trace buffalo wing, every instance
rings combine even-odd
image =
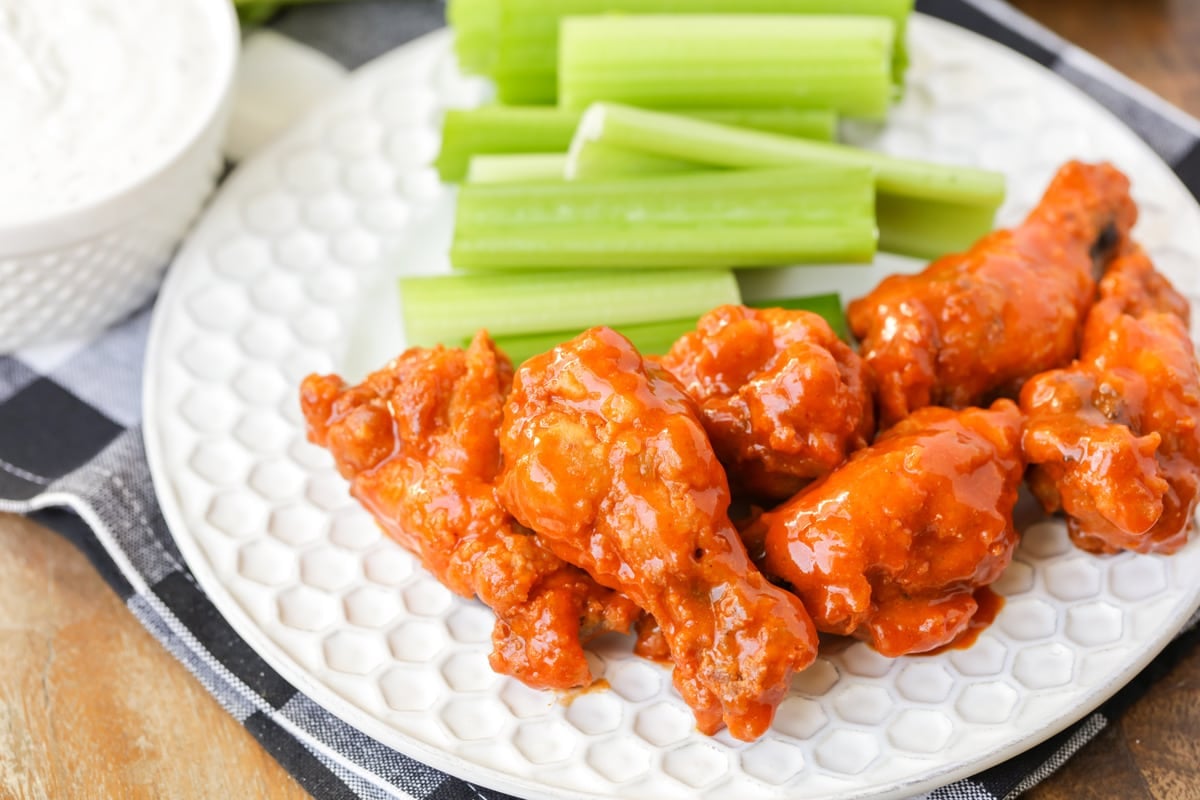
[[[1080,359],[1068,368],[1046,372],[1028,382],[1021,393],[1021,406],[1029,418],[1023,446],[1032,465],[1029,484],[1047,511],[1065,510],[1072,539],[1082,548],[1097,552],[1127,550],[1170,553],[1186,543],[1200,487],[1200,373],[1187,327],[1189,305],[1154,268],[1145,252],[1131,243],[1100,283],[1100,299],[1088,316]]]
[[[848,462],[783,505],[763,515],[745,533],[753,549],[762,549],[764,571],[786,583],[802,600],[820,631],[862,638],[887,657],[926,651],[948,644],[966,630],[978,608],[974,591],[996,580],[1009,563],[1018,538],[1011,517],[1023,471],[1020,444],[1021,417],[1014,402],[999,399],[990,410],[974,408],[958,411],[936,407],[923,408],[881,434],[873,445],[852,455]]]
[[[465,597],[476,595],[497,614],[490,660],[493,668],[541,689],[584,686],[592,681],[580,640],[607,630],[628,630],[639,611],[631,602],[556,557],[502,508],[492,486],[501,466],[498,433],[504,399],[511,386],[512,366],[482,332],[467,349],[410,349],[356,386],[347,386],[338,376],[309,376],[302,385],[301,399],[311,441],[328,449],[342,475],[350,481],[352,494],[371,512],[383,530],[416,555],[448,588]]]
[[[1094,299],[1096,279],[1117,243],[1124,239],[1137,217],[1126,177],[1108,164],[1090,165],[1070,161],[1056,174],[1040,203],[1021,225],[985,236],[967,252],[938,259],[917,275],[891,275],[868,295],[849,304],[849,323],[877,380],[881,423],[889,424],[926,405],[943,405],[958,408],[979,404],[996,395],[1016,395],[1021,383],[1035,373],[1067,365],[1077,355],[1083,320]]]
[[[836,468],[851,452],[866,445],[874,433],[873,399],[863,360],[837,336],[821,317],[810,312],[779,309],[760,310],[730,305],[717,308],[700,318],[697,328],[676,342],[660,364],[676,377],[698,405],[706,431],[721,462],[727,467],[731,483],[758,499],[781,500],[791,496],[804,485]]]
[[[517,370],[502,429],[504,469],[499,488],[504,503],[519,521],[534,530],[560,558],[584,568],[600,583],[621,591],[655,617],[675,665],[674,684],[694,711],[700,730],[712,733],[724,722],[735,737],[750,740],[763,733],[788,688],[790,675],[816,658],[817,638],[810,619],[796,598],[771,584],[756,570],[727,514],[730,497],[726,477],[710,446],[692,401],[666,372],[645,362],[628,340],[608,328],[595,328],[546,354],[529,359]]]

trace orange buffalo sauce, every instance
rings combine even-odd
[[[973,595],[978,607],[967,626],[954,640],[927,653],[933,655],[944,653],[950,650],[962,650],[967,649],[974,645],[981,633],[993,623],[1005,603],[1005,598],[987,586],[977,588]]]

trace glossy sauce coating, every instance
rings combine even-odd
[[[735,489],[764,500],[785,500],[813,479],[827,474],[855,450],[866,446],[874,432],[873,398],[864,361],[817,315],[806,311],[750,308],[728,304],[701,316],[696,330],[681,337],[660,361],[698,404],[706,432]]]
[[[974,590],[973,594],[977,607],[966,628],[947,644],[925,652],[924,655],[935,655],[953,650],[965,650],[973,646],[981,633],[993,623],[1005,604],[1005,597],[995,592],[987,585]]]
[[[950,643],[967,630],[979,607],[973,592],[997,579],[1009,563],[1018,538],[1011,517],[1024,467],[1020,451],[1021,418],[1015,403],[1000,399],[989,410],[925,407],[881,434],[872,446],[854,454],[847,463],[773,511],[767,512],[746,532],[750,541],[762,543],[764,571],[786,582],[802,600],[820,631],[863,638],[886,656],[924,652]]]
[[[1187,327],[1189,305],[1155,269],[1142,248],[1129,243],[1100,284],[1100,299],[1088,316],[1080,358],[1068,368],[1040,374],[1027,383],[1021,394],[1021,407],[1029,418],[1023,446],[1032,465],[1028,483],[1047,511],[1065,510],[1072,539],[1082,548],[1094,552],[1133,551],[1171,553],[1187,542],[1200,486],[1200,373]]]
[[[496,612],[491,667],[541,689],[585,686],[592,680],[580,640],[607,630],[628,630],[639,611],[629,600],[595,583],[584,572],[561,561],[506,512],[496,498],[493,483],[501,468],[498,433],[503,403],[511,384],[512,366],[481,332],[466,350],[441,348],[408,350],[356,386],[347,386],[337,375],[310,375],[301,386],[301,403],[311,441],[329,449],[341,474],[351,482],[351,491],[390,536],[417,555],[426,567],[452,591],[467,597],[476,596]]]
[[[674,685],[693,709],[699,729],[710,734],[725,723],[734,737],[748,741],[764,733],[788,688],[790,675],[815,659],[818,641],[810,619],[796,598],[769,583],[752,564],[727,514],[730,495],[725,475],[712,450],[691,400],[667,373],[645,362],[626,338],[607,328],[594,328],[546,354],[529,359],[518,369],[506,408],[501,441],[505,468],[498,488],[503,502],[519,521],[534,530],[562,559],[585,568],[599,583],[622,591],[655,618],[674,660]]]
[[[1126,177],[1111,166],[1069,162],[1057,173],[1037,207],[1019,227],[988,234],[965,253],[942,257],[917,275],[891,275],[869,294],[848,305],[848,320],[876,380],[881,424],[887,425],[928,404],[959,408],[979,404],[997,395],[1016,395],[1022,381],[1039,372],[1067,365],[1077,355],[1083,320],[1095,297],[1095,278],[1114,244],[1123,239],[1137,218]]]

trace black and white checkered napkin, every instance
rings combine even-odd
[[[144,310],[121,325],[88,342],[32,350],[0,359],[0,510],[24,513],[62,532],[80,547],[140,620],[310,793],[319,798],[499,799],[505,796],[452,778],[384,746],[335,718],[272,670],[220,615],[183,562],[158,508],[142,444],[139,397],[141,368],[150,310]],[[1038,61],[1088,93],[1132,127],[1173,168],[1194,195],[1200,196],[1200,123],[1035,24],[999,0],[918,0],[917,9],[986,35]],[[434,0],[377,1],[312,7],[285,13],[275,24],[276,31],[305,43],[352,67],[442,24],[443,6]],[[1044,779],[1123,711],[1200,639],[1200,628],[1193,624],[1120,693],[1073,727],[1019,756],[976,776],[935,790],[930,798],[1011,798]]]

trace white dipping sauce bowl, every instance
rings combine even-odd
[[[194,3],[208,23],[202,64],[210,80],[205,91],[190,99],[184,129],[151,159],[66,206],[7,223],[0,217],[0,353],[94,334],[131,313],[152,296],[173,253],[213,189],[223,166],[221,151],[229,112],[240,38],[238,23],[231,0],[205,0]],[[0,130],[0,146],[4,146],[4,133]]]

